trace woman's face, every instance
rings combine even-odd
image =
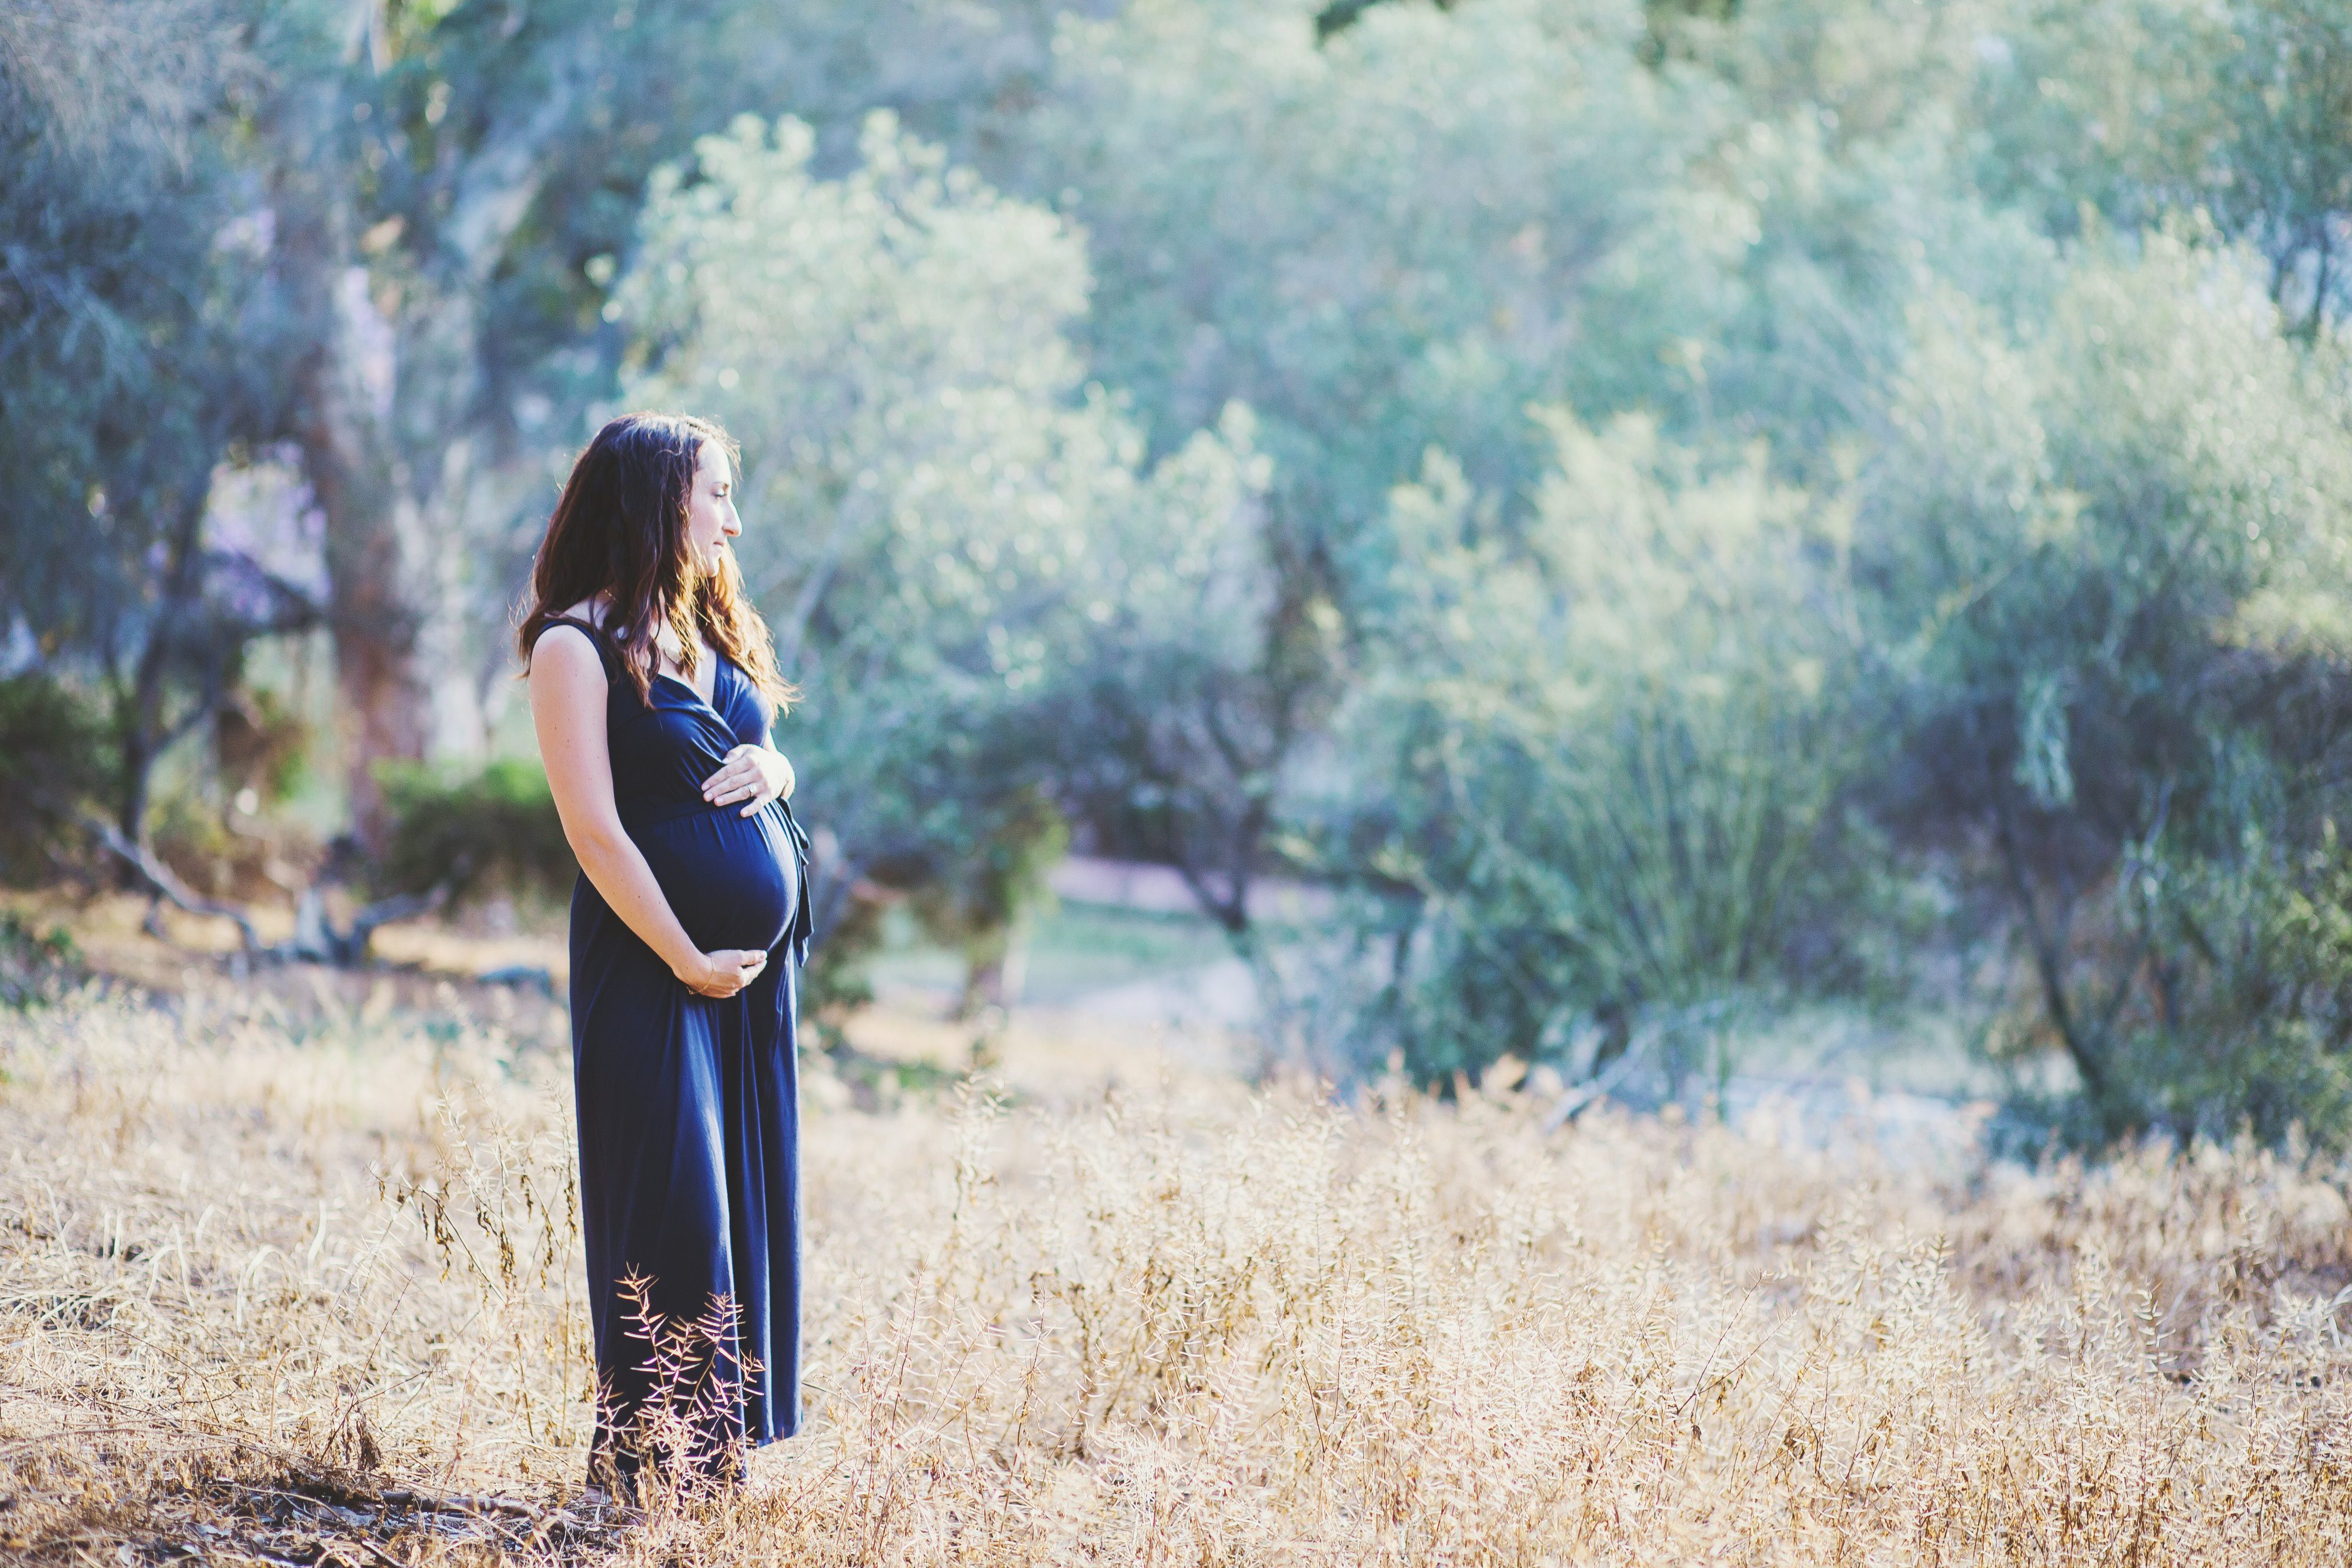
[[[741,527],[732,497],[734,477],[728,456],[716,441],[705,440],[700,446],[688,508],[687,543],[698,564],[705,570],[714,567],[723,553],[726,542],[740,534]]]

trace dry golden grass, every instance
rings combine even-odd
[[[580,1490],[588,1364],[570,1196],[567,1063],[490,1023],[404,1008],[314,1015],[191,993],[168,1005],[84,998],[0,1026],[0,1555],[30,1562],[487,1562],[592,1558],[627,1563],[2312,1563],[2352,1559],[2352,1364],[2337,1329],[2352,1261],[2344,1170],[2239,1150],[1932,1178],[1863,1152],[1798,1154],[1717,1127],[1601,1117],[1544,1137],[1538,1106],[1505,1097],[1451,1106],[1399,1094],[1358,1110],[1195,1083],[1074,1106],[908,1103],[875,1116],[808,1094],[810,1434],[759,1455],[749,1490],[614,1527],[559,1511]]]

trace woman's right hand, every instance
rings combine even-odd
[[[696,994],[711,998],[724,998],[736,995],[758,977],[767,964],[768,955],[763,951],[722,949],[698,955],[673,970],[678,979]]]

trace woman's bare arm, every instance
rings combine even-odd
[[[604,730],[608,685],[596,651],[585,633],[571,626],[552,626],[541,635],[533,650],[529,682],[537,739],[565,836],[591,883],[621,918],[689,988],[705,996],[730,996],[758,976],[766,962],[766,953],[729,949],[705,953],[695,945],[677,917],[646,860],[619,821]]]

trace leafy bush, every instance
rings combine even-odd
[[[1891,445],[1866,478],[1855,551],[1860,598],[1892,748],[1874,775],[1880,820],[1908,848],[1948,857],[2033,978],[2044,1038],[2071,1061],[2086,1097],[2078,1129],[2102,1140],[2148,1128],[2277,1132],[2299,1117],[2352,1135],[2339,1070],[2342,957],[2323,912],[2341,889],[2331,828],[2352,736],[2352,706],[2338,693],[2347,643],[2344,519],[2352,504],[2342,367],[2306,360],[2280,337],[2278,313],[2246,257],[2160,234],[2124,255],[2086,245],[2043,320],[2021,331],[1956,296],[1924,303],[1888,413]]]
[[[383,879],[394,892],[422,892],[446,882],[456,900],[490,890],[567,894],[577,869],[543,772],[535,761],[510,759],[492,762],[476,772],[458,775],[424,766],[387,766],[382,776],[389,810],[395,824],[380,871]]]
[[[104,727],[90,701],[47,675],[34,673],[0,680],[0,882],[23,886],[54,873],[60,851],[71,832],[68,814],[102,789],[108,773]]]
[[[233,789],[252,789],[264,805],[288,800],[301,787],[313,738],[311,727],[280,694],[265,688],[250,688],[235,693],[222,706],[214,721],[214,751],[224,782]]]
[[[161,789],[152,798],[144,823],[147,841],[156,855],[192,889],[219,900],[257,895],[270,885],[262,868],[269,853],[264,840],[234,831],[215,802],[183,781],[182,787]]]
[[[1042,790],[1032,788],[1014,791],[988,814],[982,835],[972,848],[914,890],[910,905],[929,936],[961,953],[967,964],[966,984],[956,1012],[959,1018],[975,1017],[984,1006],[1003,1002],[1005,969],[1024,917],[1051,897],[1045,879],[1067,852],[1071,833],[1066,820]]]
[[[2155,1129],[2182,1143],[2250,1135],[2273,1146],[2297,1134],[2326,1147],[2352,1145],[2352,863],[2330,822],[2309,850],[2294,854],[2252,829],[2236,855],[2225,858],[2135,857],[2125,872],[2117,935],[2139,964],[2106,999],[2101,1080],[2095,1092],[2071,1101],[2014,1106],[2014,1123],[2057,1133],[2070,1142],[2097,1144],[2124,1129]]]
[[[1843,512],[1769,478],[1760,451],[1712,466],[1633,418],[1596,433],[1562,413],[1549,418],[1559,465],[1519,529],[1484,517],[1457,471],[1443,461],[1395,499],[1401,563],[1378,626],[1387,651],[1350,719],[1360,754],[1385,759],[1342,827],[1348,857],[1390,892],[1380,936],[1394,955],[1384,1007],[1388,1030],[1422,1076],[1478,1070],[1507,1051],[1524,1060],[1559,1059],[1597,1019],[1621,1048],[1636,1012],[1689,1009],[1825,967],[1841,901],[1838,796],[1856,765],[1848,708],[1852,655],[1842,576]]]
[[[873,883],[853,883],[830,900],[819,899],[816,936],[807,966],[797,984],[801,1012],[821,1050],[843,1056],[851,1049],[844,1026],[847,1017],[876,1000],[870,965],[885,946],[887,915],[893,901]]]

